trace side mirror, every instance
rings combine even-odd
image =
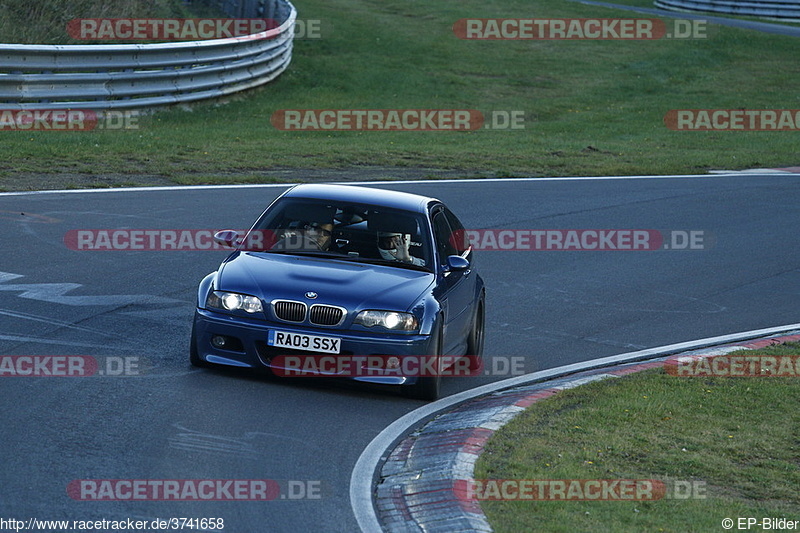
[[[448,271],[464,271],[470,268],[470,262],[466,259],[458,255],[450,255],[447,259],[447,263]]]
[[[214,241],[221,245],[229,247],[234,248],[240,244],[239,237],[238,233],[233,230],[223,230],[215,233],[213,237]]]

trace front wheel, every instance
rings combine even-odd
[[[485,300],[482,297],[478,304],[478,305],[472,327],[467,339],[467,356],[472,356],[482,360],[484,348],[485,320],[485,315],[484,305]]]
[[[441,390],[441,372],[442,374],[441,361],[442,339],[441,326],[437,330],[435,337],[436,341],[430,350],[431,354],[427,357],[433,357],[436,359],[435,366],[436,371],[434,376],[422,376],[418,377],[416,383],[412,385],[407,385],[403,387],[403,393],[408,397],[428,401],[434,401],[439,398]]]

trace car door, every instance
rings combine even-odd
[[[464,270],[450,270],[447,266],[447,258],[451,255],[459,255],[470,261],[472,253],[461,225],[457,218],[443,206],[439,206],[432,212],[432,221],[437,252],[437,269],[441,294],[440,301],[444,311],[444,354],[461,354],[465,348],[465,340],[471,324],[476,288],[476,276],[472,274],[472,266]]]

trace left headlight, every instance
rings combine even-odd
[[[412,331],[418,329],[418,322],[416,317],[409,313],[396,312],[390,311],[366,310],[359,313],[355,318],[354,323],[367,327],[372,327],[379,326],[390,330],[399,331]]]
[[[253,296],[235,293],[219,291],[214,291],[208,294],[205,307],[219,309],[227,311],[244,311],[251,314],[264,311],[260,299]]]

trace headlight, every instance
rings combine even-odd
[[[218,291],[214,291],[208,294],[206,302],[206,307],[220,309],[228,311],[244,311],[251,314],[263,311],[261,301],[257,297],[242,294]]]
[[[410,331],[418,329],[418,321],[414,315],[407,313],[371,310],[361,311],[355,319],[354,323],[370,328],[378,326],[391,330],[400,331]]]

